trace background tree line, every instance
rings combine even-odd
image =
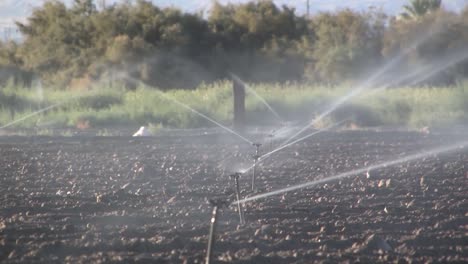
[[[68,7],[59,1],[49,1],[35,10],[25,23],[16,23],[24,37],[21,43],[12,42],[0,43],[0,80],[13,79],[16,83],[30,84],[34,76],[41,79],[47,86],[64,87],[86,87],[95,80],[123,81],[121,72],[161,88],[192,88],[203,82],[209,82],[228,77],[231,72],[250,82],[271,82],[304,81],[331,84],[360,79],[378,66],[410,47],[410,52],[399,71],[433,63],[436,58],[468,46],[468,9],[456,14],[442,9],[440,0],[414,0],[409,2],[400,16],[390,17],[377,10],[362,12],[344,10],[307,17],[298,15],[293,8],[275,5],[272,1],[253,1],[248,3],[221,5],[215,1],[208,15],[186,13],[174,8],[160,8],[146,0],[127,1],[98,10],[92,0],[75,0],[72,6]],[[462,62],[428,81],[435,82],[451,82],[467,74],[468,64]],[[412,46],[422,32],[433,32],[420,45]]]

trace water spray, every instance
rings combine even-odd
[[[223,125],[209,117],[190,107],[178,101],[173,98],[166,95],[162,92],[160,92],[161,96],[168,100],[172,101],[177,104],[194,113],[197,114],[202,117],[220,127],[233,134],[237,136],[241,139],[250,144],[253,144],[253,142],[236,132],[229,128]]]
[[[212,207],[213,207],[211,220],[210,223],[210,230],[208,243],[207,248],[207,253],[205,262],[206,264],[210,264],[212,259],[214,243],[215,241],[216,229],[218,217],[218,212],[222,207],[226,207],[229,206],[229,202],[227,200],[223,199],[210,199],[209,201]]]
[[[270,151],[274,150],[275,140],[279,139],[284,138],[288,135],[291,134],[292,128],[292,127],[286,124],[282,124],[282,126],[278,128],[276,128],[267,133],[265,138],[263,142],[264,145],[269,145],[269,151]]]
[[[20,122],[33,117],[42,113],[44,113],[55,108],[57,108],[65,104],[67,104],[76,99],[80,99],[85,95],[74,95],[76,96],[71,96],[65,100],[61,102],[56,103],[40,109],[34,112],[28,114],[10,122],[0,127],[0,129],[4,129],[16,124]],[[39,85],[41,93],[40,91],[39,97],[42,97],[42,84]]]
[[[233,179],[234,179],[235,185],[236,196],[237,202],[237,206],[239,214],[240,222],[241,225],[244,225],[245,223],[242,206],[242,202],[241,204],[240,199],[241,201],[240,197],[239,178],[241,174],[242,173],[237,172],[229,176]]]
[[[204,114],[187,105],[183,103],[182,103],[174,98],[167,95],[163,92],[153,87],[163,98],[176,104],[191,112],[196,114],[208,121],[223,129],[232,134],[235,135],[244,141],[250,144],[253,144],[253,142],[231,129],[225,126]],[[146,84],[139,80],[131,77],[129,76],[123,76],[127,79],[132,82],[134,82],[138,84],[142,84],[146,86]]]
[[[250,92],[265,105],[270,112],[282,123],[284,123],[284,119],[276,112],[270,104],[253,89],[250,87],[244,82],[236,75],[232,73],[229,73],[230,75],[235,81],[240,83]]]
[[[24,116],[20,118],[6,124],[0,127],[0,129],[3,129],[11,126],[22,121],[37,115],[52,109],[60,106],[66,103],[70,100],[66,100],[66,101],[60,103],[54,104],[39,110]]]
[[[433,32],[429,31],[416,41],[410,46],[402,51],[394,58],[383,65],[379,70],[375,72],[368,78],[362,82],[354,89],[344,96],[340,98],[332,104],[329,108],[322,112],[319,116],[315,118],[308,124],[296,133],[281,144],[281,146],[285,145],[295,138],[330,114],[342,105],[348,101],[352,98],[360,94],[364,91],[370,89],[371,87],[382,75],[398,65],[403,59],[407,55],[434,34]]]
[[[297,190],[309,187],[323,183],[325,183],[344,178],[359,174],[365,173],[369,171],[385,167],[391,166],[424,158],[430,156],[441,154],[448,152],[452,152],[458,149],[459,150],[466,148],[468,145],[468,141],[463,141],[449,146],[436,148],[394,160],[381,163],[358,169],[332,176],[317,180],[304,183],[281,189],[245,198],[240,202],[244,203],[250,201],[261,199]]]
[[[424,66],[417,70],[409,73],[398,79],[394,80],[379,87],[371,90],[371,92],[365,95],[368,96],[378,92],[386,89],[395,85],[409,81],[406,85],[408,86],[412,86],[424,81],[437,74],[467,59],[468,59],[468,52],[464,51],[464,52],[457,53],[448,57],[443,59],[442,63],[438,63],[441,65],[435,66],[429,66],[436,63],[431,63],[426,66]]]
[[[468,59],[468,52],[465,51],[460,54],[456,54],[449,57],[451,58],[446,59],[446,61],[440,65],[435,67],[432,67],[431,71],[430,71],[424,75],[423,75],[418,78],[416,78],[408,84],[411,86],[419,83],[424,81],[433,76],[443,71],[452,66],[462,62],[467,59]]]
[[[243,173],[245,173],[256,167],[254,165],[255,165],[262,162],[275,153],[290,146],[300,142],[311,137],[320,133],[328,130],[334,127],[336,127],[349,120],[351,119],[349,118],[348,118],[341,121],[327,127],[320,130],[318,130],[310,134],[300,138],[296,140],[285,145],[283,145],[274,150],[271,151],[261,156],[259,160],[255,164],[250,167],[244,170]]]

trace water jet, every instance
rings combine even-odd
[[[255,165],[263,161],[275,153],[290,146],[300,142],[307,139],[320,133],[328,130],[334,127],[336,127],[345,122],[349,120],[349,118],[348,118],[341,121],[327,127],[320,130],[315,131],[312,133],[298,139],[285,145],[282,145],[279,147],[259,157],[259,160],[250,167],[246,168],[248,169],[243,170],[243,174],[249,171],[254,168],[255,168]]]
[[[167,95],[163,92],[157,89],[155,89],[161,97],[176,104],[193,113],[199,116],[212,123],[221,128],[234,135],[235,135],[244,141],[250,144],[251,144],[255,143],[245,137],[231,129],[225,126],[204,114],[185,104],[179,101],[174,98]],[[141,81],[137,79],[133,78],[129,76],[123,76],[127,79],[138,84],[142,84],[146,85]]]
[[[63,102],[51,105],[47,107],[43,108],[39,110],[24,116],[18,119],[12,121],[0,127],[0,129],[3,129],[9,127],[13,125],[29,118],[37,115],[52,109],[60,106],[66,103],[73,98],[70,99]]]
[[[452,152],[458,150],[468,147],[468,141],[463,141],[448,146],[435,148],[411,155],[393,160],[376,164],[359,169],[354,170],[346,172],[333,176],[327,177],[322,179],[311,181],[304,183],[273,191],[261,194],[256,195],[251,197],[245,198],[240,201],[243,203],[254,200],[261,199],[285,193],[317,185],[323,183],[325,183],[359,174],[363,174],[369,171],[385,167],[391,166],[424,158],[435,155],[443,154],[448,152]]]
[[[385,73],[398,66],[398,65],[410,52],[414,50],[432,36],[435,32],[427,31],[422,36],[412,43],[409,47],[405,49],[396,56],[387,62],[381,67],[358,85],[354,88],[347,94],[339,98],[318,116],[310,121],[310,122],[296,133],[281,144],[281,146],[285,145],[308,129],[316,124],[352,98],[371,88]]]
[[[251,93],[264,104],[271,113],[282,123],[284,123],[284,121],[282,117],[276,112],[270,104],[253,89],[250,87],[244,82],[236,75],[232,73],[230,73],[230,75],[235,83],[237,83],[240,85],[241,85]]]

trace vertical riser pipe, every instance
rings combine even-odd
[[[212,257],[213,253],[213,248],[215,240],[216,227],[218,211],[218,207],[216,204],[213,208],[211,221],[210,228],[209,238],[207,248],[207,252],[205,264],[210,264],[211,262]]]
[[[245,224],[245,222],[244,218],[242,205],[240,201],[241,200],[240,196],[240,192],[239,183],[238,177],[235,178],[236,190],[236,195],[238,208],[240,220],[240,224],[243,225]]]

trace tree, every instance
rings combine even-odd
[[[10,81],[17,85],[30,86],[33,76],[33,72],[23,70],[23,62],[21,58],[18,53],[19,44],[11,41],[4,43],[0,41],[0,85],[4,85]]]
[[[312,20],[313,27],[315,32],[315,41],[312,54],[315,64],[313,68],[314,72],[308,74],[313,75],[319,75],[319,80],[324,82],[335,83],[351,78],[356,79],[360,77],[359,75],[377,64],[381,58],[381,42],[384,30],[384,25],[383,17],[378,13],[360,13],[350,10],[345,10],[335,13],[324,13],[320,14]]]
[[[464,48],[468,45],[468,23],[463,22],[463,13],[459,14],[448,11],[442,8],[436,12],[431,12],[417,19],[393,19],[389,24],[384,37],[384,43],[383,54],[389,60],[402,55],[404,59],[394,70],[394,75],[417,71],[426,67],[442,67],[439,73],[435,72],[429,76],[414,77],[413,79],[422,78],[423,83],[432,85],[453,83],[457,77],[456,74],[463,65],[463,63],[453,63],[467,55]],[[415,80],[405,80],[411,83]],[[443,70],[445,63],[447,68]],[[452,63],[452,67],[447,67]]]
[[[214,69],[226,77],[225,71],[233,71],[244,79],[252,81],[284,81],[290,79],[297,79],[297,75],[301,76],[303,71],[303,59],[298,59],[298,52],[293,50],[296,46],[296,42],[301,41],[302,36],[308,32],[306,20],[296,15],[295,10],[286,6],[279,7],[272,1],[253,1],[242,4],[232,4],[224,5],[214,2],[208,21],[213,34],[215,48],[213,54],[216,58]]]
[[[411,0],[410,4],[406,5],[403,7],[405,11],[401,14],[404,18],[409,19],[416,19],[421,17],[430,12],[437,10],[441,8],[441,1],[443,0]]]
[[[405,16],[412,19],[393,19],[389,21],[383,14],[377,11],[361,12],[346,10],[330,13],[322,13],[310,18],[297,15],[293,8],[276,5],[273,0],[252,1],[244,3],[222,5],[215,1],[207,19],[200,14],[185,13],[175,8],[160,8],[148,0],[120,1],[105,8],[96,8],[93,0],[73,0],[70,6],[56,0],[48,0],[29,16],[26,23],[16,23],[23,35],[23,41],[14,45],[0,44],[0,65],[16,67],[22,70],[35,72],[47,85],[66,87],[75,79],[103,79],[115,72],[124,72],[159,88],[195,88],[199,83],[229,77],[228,72],[232,72],[251,82],[280,82],[304,80],[332,83],[337,83],[351,79],[357,79],[387,58],[391,58],[420,37],[425,31],[436,32],[412,51],[408,59],[422,65],[451,52],[456,47],[465,47],[467,38],[468,10],[460,14],[451,14],[441,8],[441,0],[411,0],[405,8]],[[430,27],[438,16],[441,20],[435,24],[438,30],[434,30]]]
[[[96,12],[96,7],[93,2],[93,0],[74,0],[74,4],[73,8],[76,13],[81,14],[79,15],[89,16]]]
[[[9,41],[5,43],[1,41],[0,42],[0,65],[7,66],[21,67],[23,66],[23,62],[21,58],[18,53],[19,44],[15,42],[11,41]]]
[[[73,75],[68,71],[72,67],[73,61],[80,57],[80,51],[76,46],[82,41],[82,37],[79,33],[81,28],[72,23],[72,17],[69,11],[63,3],[55,1],[51,1],[44,4],[41,8],[34,10],[33,14],[29,17],[27,23],[17,23],[19,29],[23,35],[24,39],[19,51],[24,62],[24,67],[35,72],[48,84],[54,83],[60,85],[64,85],[68,83]]]

